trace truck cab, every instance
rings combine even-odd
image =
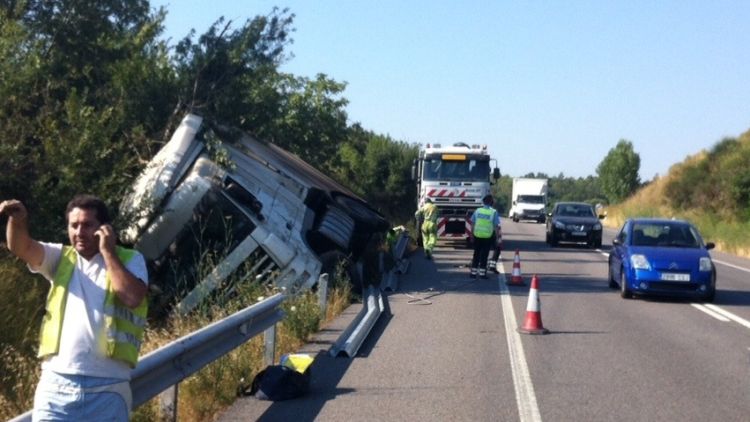
[[[491,159],[486,146],[457,143],[445,147],[440,144],[426,144],[425,148],[421,149],[412,169],[412,178],[416,181],[418,190],[418,202],[417,207],[421,207],[429,197],[439,210],[438,226],[438,238],[461,239],[470,240],[472,230],[470,218],[475,209],[482,206],[482,198],[490,192],[491,179],[496,180],[501,176],[495,160]],[[495,162],[494,171],[490,171],[492,162]]]
[[[199,115],[187,114],[170,139],[149,163],[121,204],[121,211],[129,223],[120,235],[121,239],[142,252],[147,261],[152,284],[158,293],[153,308],[187,313],[196,308],[209,296],[231,295],[240,283],[259,282],[272,284],[291,292],[310,288],[315,285],[321,272],[331,272],[343,260],[355,283],[361,285],[352,264],[360,259],[371,240],[376,240],[389,226],[388,222],[362,199],[294,155],[272,144],[260,141],[242,132],[216,124],[207,124]]]

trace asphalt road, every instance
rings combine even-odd
[[[318,354],[313,367],[312,391],[304,398],[275,404],[244,397],[218,420],[427,421],[540,421],[750,421],[750,261],[712,252],[718,268],[717,293],[714,305],[662,299],[622,299],[607,283],[607,247],[597,251],[580,246],[548,247],[544,242],[544,225],[504,221],[503,273],[488,280],[468,279],[470,252],[459,245],[439,244],[432,262],[418,252],[412,256],[409,272],[401,278],[399,291],[387,294],[390,312],[382,317],[355,359],[329,357],[325,352],[356,308],[346,314],[305,350]],[[530,278],[535,273],[538,277],[542,321],[549,335],[527,335],[516,332],[527,312]],[[516,248],[521,259],[521,269],[526,286],[506,286]],[[603,244],[610,245],[613,232],[607,231]]]

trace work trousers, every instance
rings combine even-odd
[[[486,269],[487,265],[487,261],[490,250],[493,245],[493,238],[482,238],[474,237],[474,248],[471,269]]]
[[[431,254],[435,246],[437,239],[437,225],[433,222],[428,220],[423,222],[421,229],[424,249],[427,254]]]

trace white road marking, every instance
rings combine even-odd
[[[733,268],[742,271],[750,273],[750,269],[749,269],[742,267],[729,263],[722,261],[714,259],[712,259],[713,262]]]
[[[538,422],[542,421],[524,352],[520,334],[516,331],[517,323],[509,291],[506,285],[505,271],[502,262],[498,262],[498,279],[501,296],[501,304],[507,337],[513,379],[520,422]]]
[[[725,322],[730,322],[730,319],[727,318],[720,314],[713,311],[705,306],[701,304],[697,304],[693,303],[691,306],[715,318],[720,321]]]
[[[711,310],[716,312],[729,319],[734,321],[747,328],[750,328],[750,322],[719,307],[715,305],[711,304],[704,305]]]

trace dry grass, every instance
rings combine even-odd
[[[248,384],[264,366],[262,336],[257,336],[180,383],[179,388],[178,414],[181,421],[202,421],[213,420],[217,414],[231,404],[236,398],[239,385]],[[276,362],[282,354],[297,351],[311,335],[346,309],[351,302],[351,292],[348,282],[338,286],[332,286],[329,293],[326,315],[321,317],[317,295],[311,292],[286,301],[284,306],[287,317],[277,326],[276,349]],[[4,369],[0,375],[0,381],[3,387],[0,397],[0,420],[10,419],[30,409],[33,403],[33,396],[40,373],[39,359],[28,353],[23,353],[11,345],[3,344],[0,350],[0,360]],[[196,330],[233,313],[244,306],[238,302],[231,306],[213,306],[195,315],[173,318],[163,327],[149,327],[146,333],[142,354],[146,354]],[[134,413],[132,421],[156,421],[166,419],[162,412],[158,397],[138,408]],[[257,289],[245,293],[246,297],[258,298]]]
[[[242,385],[248,385],[254,376],[265,366],[262,336],[257,336],[250,341],[242,345],[185,380],[179,386],[178,413],[180,421],[205,421],[215,419],[216,415],[234,402],[237,397],[238,388]],[[284,306],[287,316],[277,328],[276,340],[275,361],[279,360],[282,354],[296,352],[320,327],[333,319],[349,306],[351,299],[349,284],[330,289],[325,319],[321,317],[316,294],[309,292],[286,302]],[[153,350],[212,322],[202,317],[179,318],[173,319],[168,327],[157,330],[151,330],[144,349]],[[158,396],[135,411],[133,421],[150,421],[167,419],[162,413]],[[215,314],[221,310],[214,309]]]
[[[659,217],[685,219],[696,225],[706,241],[714,242],[717,250],[750,258],[750,222],[729,221],[700,209],[676,210],[670,207],[667,200],[665,187],[674,179],[680,176],[681,169],[685,166],[705,158],[706,153],[702,152],[687,158],[684,162],[672,166],[668,174],[655,180],[648,185],[642,188],[621,204],[610,206],[607,210],[606,226],[613,228],[619,228],[627,218],[636,217]]]

